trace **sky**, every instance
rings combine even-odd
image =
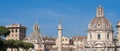
[[[40,32],[41,32],[43,36],[48,36],[57,37],[57,27],[60,19],[62,21],[63,31],[63,36],[69,37],[76,36],[85,36],[87,35],[88,25],[92,19],[94,19],[96,16],[96,8],[101,4],[103,6],[105,14],[105,17],[110,21],[112,25],[114,30],[114,34],[116,34],[116,27],[115,27],[118,21],[120,21],[120,0],[0,0],[0,26],[5,26],[7,25],[14,24],[18,23],[23,25],[27,27],[27,36],[29,36],[31,32],[32,34],[34,24],[35,24],[37,21],[40,27]]]

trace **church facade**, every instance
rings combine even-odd
[[[34,50],[37,51],[45,51],[45,46],[42,34],[41,34],[39,25],[36,23],[33,27],[33,31],[30,36],[27,37],[22,41],[26,42],[33,43],[34,47]]]
[[[87,43],[85,47],[86,47],[87,51],[115,51],[115,45],[113,33],[115,31],[113,31],[111,23],[105,18],[104,14],[104,10],[102,6],[100,4],[96,11],[96,17],[90,22],[88,26],[87,37]]]

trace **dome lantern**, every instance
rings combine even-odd
[[[104,10],[102,6],[100,4],[96,11],[96,16],[99,17],[104,17]]]

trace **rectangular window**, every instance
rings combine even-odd
[[[12,30],[12,34],[14,32],[13,28]]]
[[[15,29],[15,32],[17,32],[17,29]]]
[[[107,34],[107,39],[109,39],[109,34]]]
[[[98,39],[100,39],[100,34],[98,34]]]

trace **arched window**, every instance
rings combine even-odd
[[[109,34],[107,34],[107,39],[109,39]]]
[[[100,34],[98,34],[98,39],[100,39]]]

